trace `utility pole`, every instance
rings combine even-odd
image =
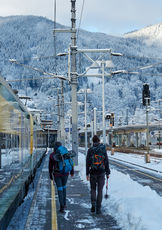
[[[56,27],[56,0],[55,0],[54,5],[54,71],[56,74],[56,31],[55,33]]]
[[[97,131],[96,120],[96,110],[98,109],[94,108],[94,134],[95,136],[97,132],[96,129]]]
[[[62,79],[61,81],[61,104],[60,109],[61,107],[60,125],[61,137],[61,141],[64,146],[65,144],[65,132],[64,117],[64,90],[63,86],[64,88],[63,81]]]
[[[104,67],[105,63],[103,59],[101,64],[102,70],[102,115],[103,129],[103,144],[106,144],[106,137],[105,122],[105,100],[104,95],[105,95],[104,91],[105,87],[104,84],[105,86],[104,80],[104,76],[105,78],[104,73]]]
[[[145,161],[146,163],[150,163],[150,159],[149,148],[149,132],[148,117],[148,109],[149,99],[151,98],[145,98],[146,102],[146,124],[147,128],[146,139],[147,149],[147,153],[145,155]]]
[[[71,77],[72,95],[72,149],[77,155],[77,157],[75,159],[75,164],[78,165],[78,133],[77,122],[78,118],[77,103],[77,81],[76,62],[76,54],[77,50],[76,43],[76,5],[76,0],[71,0]]]
[[[57,107],[58,105],[57,112],[58,113],[57,116],[58,114],[57,119],[57,123],[58,125],[57,130],[58,128],[57,135],[57,141],[61,141],[61,133],[60,128],[61,130],[60,123],[60,104],[59,93],[59,89],[57,89]]]
[[[160,103],[162,100],[160,99],[158,100],[159,104],[159,150],[160,148],[161,138],[161,134],[160,131],[161,133],[160,128],[160,120],[161,116],[160,107]]]
[[[71,80],[71,84],[72,98],[72,150],[76,153],[77,157],[75,159],[75,163],[77,166],[78,162],[78,131],[77,124],[78,120],[77,101],[77,86],[78,82],[77,81],[76,62],[76,55],[77,51],[76,40],[76,0],[71,0],[71,29],[55,29],[54,32],[69,33],[70,31],[71,35],[71,46],[69,51],[68,66],[68,75]],[[70,60],[71,62],[71,69],[70,66]],[[70,55],[71,53],[71,57],[70,59]]]
[[[87,153],[87,88],[85,91],[85,156]]]

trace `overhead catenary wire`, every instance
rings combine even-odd
[[[115,72],[120,72],[120,74],[127,74],[134,75],[143,74],[143,72],[141,72],[142,70],[146,70],[146,68],[149,72],[149,68],[153,68],[157,66],[162,64],[162,62],[155,62],[146,65],[134,68],[135,69],[126,70],[120,71],[122,70],[117,70],[113,72],[111,72],[111,75],[118,74]],[[25,67],[26,68],[31,69],[37,71],[46,75],[54,75],[54,73],[47,73],[42,70],[38,69],[35,67],[28,66],[22,63],[21,63],[15,59],[10,59],[6,61],[8,61],[13,63],[18,64]],[[143,56],[135,56],[125,55],[125,54],[120,57],[133,58],[135,58],[155,60],[155,61],[157,60],[161,61],[162,59],[160,58],[149,57]],[[50,56],[44,57],[46,56],[42,56],[40,57],[34,57],[31,59],[36,60],[40,60],[46,58],[52,58],[55,56]],[[157,73],[155,74],[151,73],[147,73],[145,72],[144,74],[150,76],[162,76],[162,73]],[[64,76],[63,79],[65,80]],[[139,70],[141,71],[139,72],[138,72]],[[21,78],[20,81],[22,80]],[[49,77],[48,79],[50,79]],[[36,80],[38,80],[37,78]],[[24,63],[24,60],[23,61]],[[18,79],[17,80],[18,82]]]
[[[162,61],[162,58],[158,57],[141,56],[129,55],[130,54],[126,55],[128,54],[124,54],[120,57],[128,58],[139,59],[144,59],[158,61]],[[52,55],[49,55],[51,56],[37,56],[23,59],[19,60],[18,61],[22,63],[23,62],[25,62],[33,60],[42,61],[40,60],[53,58],[56,56]],[[10,60],[8,59],[0,59],[0,62],[7,62]]]
[[[23,68],[27,68],[38,72],[43,74],[44,75],[50,75],[50,77],[38,77],[21,79],[7,80],[10,82],[27,81],[49,79],[59,78],[60,79],[69,81],[68,80],[66,77],[58,75],[52,74],[54,73],[49,73],[34,67],[28,66],[17,62],[13,59],[10,59],[10,62],[12,62],[16,64],[25,67]],[[123,70],[118,70],[113,72],[111,72],[110,75],[112,76],[118,74],[124,74],[128,75],[128,74],[133,75],[144,74],[141,72],[137,72],[133,71],[135,72],[128,70],[130,71],[125,70],[121,71]],[[145,73],[144,72],[145,76],[150,76],[148,77],[155,76],[162,76],[162,73],[154,74]],[[161,62],[160,64],[162,64]]]
[[[22,67],[36,71],[44,75],[48,75],[53,77],[51,78],[57,78],[63,80],[69,81],[69,79],[62,75],[58,75],[53,73],[50,73],[40,69],[30,66],[17,62],[15,59],[10,59],[9,61],[12,63],[22,66]]]
[[[52,78],[52,76],[48,77],[41,77],[43,76],[39,77],[29,78],[17,79],[7,80],[7,82],[15,82],[28,81],[42,80],[43,80],[46,79],[44,80],[49,79],[53,79],[57,78],[53,76]]]

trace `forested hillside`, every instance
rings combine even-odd
[[[129,110],[129,119],[136,113],[138,122],[140,120],[138,114],[141,114],[143,110],[142,101],[142,93],[143,83],[150,83],[151,102],[162,98],[162,77],[158,75],[162,72],[162,68],[160,64],[161,60],[161,52],[162,24],[152,26],[148,27],[140,31],[133,32],[119,37],[111,36],[101,33],[93,33],[81,30],[79,33],[77,43],[78,48],[110,48],[112,52],[123,53],[122,57],[110,57],[110,55],[105,56],[105,60],[113,60],[114,67],[105,69],[108,72],[119,70],[126,70],[130,72],[138,72],[138,74],[123,74],[115,75],[110,78],[105,78],[105,97],[106,111],[115,112],[116,118],[122,115],[124,124],[127,109]],[[0,17],[0,70],[1,74],[6,80],[23,79],[22,81],[11,82],[12,88],[17,88],[21,94],[25,94],[33,98],[33,102],[29,103],[31,107],[37,107],[52,111],[53,109],[53,102],[46,103],[48,97],[57,93],[53,88],[58,86],[60,81],[55,79],[38,80],[23,80],[29,78],[42,78],[42,73],[9,62],[9,59],[16,59],[19,63],[34,67],[47,72],[67,75],[68,68],[67,57],[58,57],[54,60],[54,42],[53,31],[54,23],[46,18],[33,16],[12,16],[8,17]],[[90,87],[95,93],[88,96],[91,108],[95,107],[100,111],[102,106],[101,93],[101,79],[87,79],[84,77],[78,79],[78,88],[86,87]],[[70,44],[70,34],[56,34],[56,53],[67,51]],[[78,73],[84,72],[87,66],[92,65],[83,55],[77,54],[77,69]],[[66,96],[65,98],[68,102],[71,98],[70,87],[66,82],[65,86]],[[139,68],[151,64],[155,65],[151,68],[143,69]],[[97,53],[91,57],[97,59]],[[59,28],[64,26],[57,24]],[[41,102],[37,99],[41,97]],[[81,96],[80,100],[84,100]]]

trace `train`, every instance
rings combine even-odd
[[[0,76],[0,138],[1,160],[1,167],[3,166],[2,155],[10,153],[12,160],[17,159],[21,164],[25,163],[30,156],[34,156],[38,149],[46,147],[46,136],[42,131],[41,127],[38,127],[36,120],[34,120],[32,115],[21,101],[14,91],[6,81]],[[8,158],[9,161],[9,155]]]
[[[6,226],[6,216],[10,219],[16,209],[16,207],[20,204],[27,193],[30,183],[32,182],[36,172],[36,170],[40,165],[44,158],[47,152],[48,143],[52,136],[49,138],[49,130],[47,133],[47,130],[42,128],[41,125],[36,118],[21,101],[16,93],[12,88],[8,82],[0,75],[0,226]],[[52,143],[56,138],[56,134],[54,134],[54,138],[52,138]]]

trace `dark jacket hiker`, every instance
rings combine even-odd
[[[89,148],[87,153],[86,162],[86,172],[87,180],[91,179],[90,180],[91,194],[91,202],[92,206],[91,210],[92,212],[101,213],[101,209],[102,197],[103,187],[105,183],[105,173],[107,178],[108,178],[110,173],[109,164],[108,158],[105,145],[101,144],[99,138],[95,135],[93,138],[93,147]],[[98,187],[97,192],[98,190],[97,197],[96,196],[96,188]]]
[[[69,173],[69,172],[66,172],[63,170],[60,171],[59,161],[57,159],[57,149],[61,146],[62,146],[60,142],[56,142],[54,148],[54,152],[51,153],[49,159],[49,173],[50,179],[55,181],[57,188],[59,200],[60,206],[60,212],[64,212],[64,208],[66,207],[66,184],[68,179]],[[74,174],[74,168],[73,165],[70,173],[72,177]]]

